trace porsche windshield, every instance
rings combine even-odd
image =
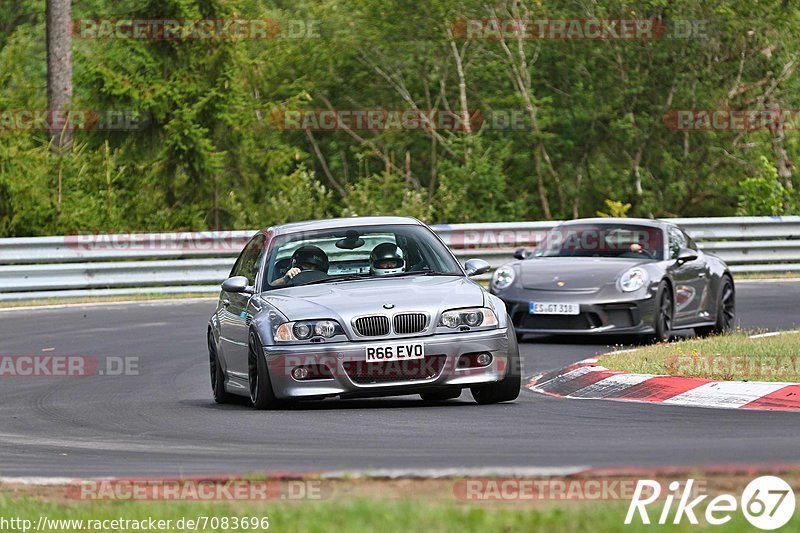
[[[534,251],[533,257],[584,257],[629,258],[659,260],[663,260],[663,241],[661,229],[657,227],[628,224],[610,224],[567,224],[559,226],[548,232]]]
[[[387,225],[346,228],[287,234],[279,237],[267,257],[266,272],[263,291],[282,287],[380,277],[427,275],[454,275],[463,276],[463,272],[446,247],[426,227],[414,225]]]

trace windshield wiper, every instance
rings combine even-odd
[[[444,272],[432,271],[422,270],[424,271],[416,271],[406,272],[384,276],[382,277],[389,278],[394,278],[412,276],[457,276],[461,274],[455,273],[448,273]]]
[[[305,286],[309,285],[326,283],[330,282],[347,281],[363,280],[368,279],[372,279],[372,277],[368,275],[347,275],[345,276],[337,276],[319,279],[300,284],[294,286]]]

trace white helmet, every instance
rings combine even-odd
[[[401,273],[405,271],[405,263],[402,250],[394,243],[386,242],[378,245],[373,249],[370,255],[370,267],[372,275],[383,276],[391,274]]]

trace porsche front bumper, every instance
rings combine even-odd
[[[591,293],[526,290],[511,291],[507,294],[496,294],[504,301],[507,311],[518,334],[570,334],[641,334],[652,333],[657,309],[653,291],[645,289],[629,295],[609,294],[605,291],[600,291],[606,294]],[[530,314],[529,308],[530,302],[550,302],[579,304],[579,315],[540,315]]]

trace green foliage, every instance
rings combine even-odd
[[[74,39],[74,109],[131,111],[142,115],[141,127],[135,131],[77,131],[75,151],[63,158],[48,154],[46,131],[0,132],[0,236],[61,234],[88,229],[110,231],[240,228],[343,214],[407,214],[432,222],[479,222],[570,218],[598,212],[650,217],[797,213],[798,179],[773,174],[778,167],[794,172],[800,149],[796,127],[779,135],[770,129],[682,131],[669,124],[669,110],[800,108],[800,80],[798,73],[800,6],[779,0],[743,4],[733,0],[617,0],[589,3],[441,0],[411,3],[399,0],[332,0],[265,3],[259,0],[87,0],[73,3],[73,18],[231,18],[316,21],[317,35],[293,39],[153,41],[118,39]],[[0,111],[47,108],[44,0],[7,0],[0,5]],[[543,39],[504,42],[494,39],[465,40],[458,35],[458,20],[496,18],[659,19],[672,29],[677,21],[708,21],[703,33],[691,37],[612,41]],[[434,110],[461,113],[464,100],[469,112],[487,119],[473,128],[398,130],[363,129],[307,132],[280,128],[270,110]],[[498,127],[496,116],[515,116],[515,127]],[[622,199],[613,208],[606,199]]]
[[[760,157],[761,168],[761,175],[748,178],[741,182],[739,189],[737,214],[744,216],[759,216],[791,214],[791,195],[780,180],[777,171],[774,166],[764,155]]]
[[[610,218],[623,218],[628,216],[628,212],[632,206],[630,203],[624,203],[616,200],[606,199],[604,202],[608,210],[607,212],[597,211],[596,216]]]
[[[432,208],[425,193],[416,190],[399,175],[390,171],[386,171],[382,173],[362,177],[348,187],[347,194],[342,201],[344,205],[341,212],[342,216],[395,215],[412,216],[424,221],[430,221],[432,216]]]

